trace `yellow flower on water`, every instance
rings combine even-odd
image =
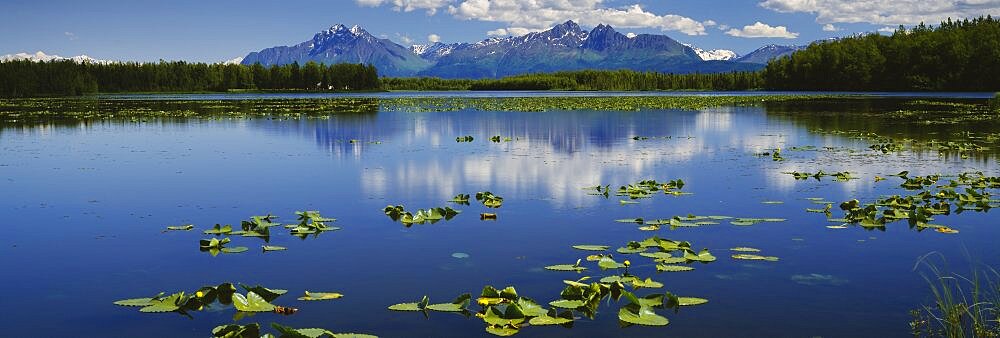
[[[629,260],[625,260],[624,263],[625,266],[627,267],[631,265],[630,261]]]
[[[204,295],[202,291],[197,291],[196,293],[196,297],[199,298],[203,297]]]

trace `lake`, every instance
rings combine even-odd
[[[588,284],[623,272],[662,283],[662,288],[625,288],[639,297],[655,293],[704,298],[708,304],[656,310],[670,325],[621,327],[618,314],[628,299],[601,298],[593,320],[576,311],[573,327],[525,325],[516,336],[839,337],[910,335],[911,310],[934,303],[919,257],[938,252],[956,272],[967,273],[971,265],[1000,266],[996,216],[973,210],[932,217],[958,234],[911,228],[905,219],[873,228],[827,221],[845,216],[839,205],[855,198],[866,204],[889,195],[912,195],[897,172],[908,171],[908,177],[941,174],[940,185],[967,171],[999,176],[996,146],[1000,125],[987,114],[960,114],[939,122],[927,116],[985,102],[991,94],[943,94],[914,96],[897,94],[811,101],[729,105],[698,109],[491,111],[472,109],[437,111],[379,107],[366,111],[295,118],[232,117],[173,117],[8,121],[0,127],[0,202],[6,233],[0,239],[5,336],[150,337],[209,336],[218,325],[259,323],[270,331],[270,323],[379,335],[445,337],[489,336],[475,300],[485,286],[508,287],[548,308],[570,281],[589,276]],[[193,291],[226,282],[290,290],[271,303],[299,309],[293,316],[267,312],[239,316],[230,305],[213,304],[197,312],[148,313],[112,304],[116,300]],[[316,210],[341,229],[298,238],[283,226],[271,227],[269,238],[202,234],[217,224],[239,225],[255,215],[274,214],[273,223],[298,223],[295,211]],[[689,243],[695,255],[706,247],[716,260],[679,262],[693,271],[658,272],[654,259],[614,250],[653,236]],[[161,109],[158,102],[176,100],[286,100],[297,95],[184,95],[99,97],[95,100]],[[448,303],[463,293],[472,293],[471,315],[389,311],[388,306],[429,297],[431,303]],[[408,226],[385,215],[386,205],[403,205],[406,211],[448,206],[461,212],[451,219]],[[672,192],[617,196],[618,187],[649,179],[664,183],[680,178],[684,184]],[[199,240],[215,237],[250,250],[218,255],[199,250]],[[618,263],[630,259],[630,267],[604,270],[586,257],[606,253]],[[340,299],[310,302],[295,300],[306,291],[343,293]],[[669,219],[679,215],[681,226],[623,223],[627,219]],[[487,191],[503,198],[500,208],[485,207],[474,195]],[[758,249],[768,260],[733,259],[741,246]],[[544,267],[578,261],[585,272],[549,271]],[[849,172],[849,177],[796,178],[792,173]],[[576,250],[579,244],[610,246],[605,252]],[[943,145],[949,141],[987,146],[975,149]],[[468,205],[450,202],[458,194],[471,194]],[[587,187],[610,185],[609,197]],[[885,152],[869,148],[888,141],[893,147]],[[743,222],[735,218],[772,218],[784,220]],[[712,219],[687,219],[688,215],[737,217]],[[283,251],[262,251],[262,245],[286,247]],[[481,220],[480,213],[496,213],[496,220]],[[821,209],[831,203],[831,215],[805,209]],[[166,229],[192,223],[192,231]],[[555,95],[543,92],[523,94],[528,97]],[[213,109],[206,103],[188,110]]]

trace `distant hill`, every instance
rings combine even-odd
[[[519,36],[490,38],[474,43],[438,43],[405,47],[386,39],[378,39],[359,26],[348,27],[339,24],[317,34],[312,39],[293,46],[272,47],[248,54],[241,63],[245,65],[260,63],[267,66],[314,61],[320,63],[366,63],[375,65],[381,75],[395,77],[420,76],[448,78],[496,78],[520,74],[591,69],[622,69],[676,73],[751,71],[761,69],[771,58],[786,55],[800,47],[790,46],[768,46],[742,57],[729,50],[704,50],[680,43],[666,35],[644,34],[629,36],[620,33],[610,26],[601,24],[586,32],[574,21],[567,21],[548,30]]]

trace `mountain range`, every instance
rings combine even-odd
[[[38,50],[36,53],[24,53],[8,54],[0,56],[0,62],[17,61],[21,61],[25,60],[35,62],[41,62],[60,61],[71,60],[78,63],[92,63],[105,64],[113,62],[113,61],[95,59],[86,55],[82,55],[70,57],[64,57],[57,55],[50,55]]]
[[[765,46],[742,57],[729,50],[704,50],[680,43],[665,35],[648,34],[626,35],[618,32],[610,26],[601,24],[589,31],[583,30],[576,22],[568,21],[544,31],[509,37],[494,37],[473,43],[438,43],[405,47],[386,39],[377,38],[359,26],[348,27],[339,24],[314,35],[312,39],[292,46],[280,46],[249,53],[240,62],[245,65],[260,63],[266,66],[314,61],[327,64],[348,62],[374,64],[382,76],[429,76],[445,78],[491,78],[530,73],[593,69],[624,69],[678,73],[699,73],[759,70],[771,59],[789,54],[805,46]]]

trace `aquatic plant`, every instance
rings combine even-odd
[[[912,311],[911,332],[918,337],[1000,337],[1000,272],[992,268],[973,268],[970,274],[964,275],[948,271],[946,262],[940,253],[930,253],[919,258],[913,270],[926,269],[921,274],[927,282],[934,300],[932,305],[925,305],[919,310]]]

